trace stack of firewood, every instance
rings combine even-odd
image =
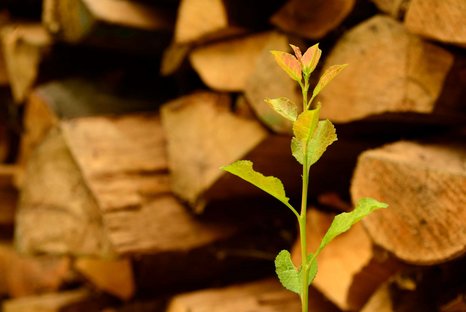
[[[52,311],[300,311],[299,297],[283,289],[274,277],[273,259],[280,249],[291,249],[295,261],[299,264],[295,220],[289,211],[260,191],[218,168],[239,159],[251,159],[258,171],[281,178],[293,202],[300,201],[300,168],[290,153],[291,127],[263,99],[286,96],[299,103],[300,94],[295,83],[275,64],[269,50],[289,50],[289,43],[305,48],[320,41],[324,59],[311,78],[314,82],[328,65],[350,64],[319,96],[323,117],[335,122],[339,139],[311,170],[308,242],[313,251],[337,212],[352,210],[352,202],[366,195],[388,203],[390,207],[372,215],[333,242],[318,258],[319,273],[311,289],[310,309],[317,312],[342,311],[466,311],[466,103],[466,2],[462,0],[282,0],[262,1],[220,0],[22,0],[7,1],[0,14],[0,298],[3,312]]]

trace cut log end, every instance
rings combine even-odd
[[[460,145],[443,145],[433,144],[422,145],[410,142],[399,142],[379,149],[367,151],[361,155],[352,181],[351,193],[354,200],[367,196],[375,198],[389,204],[389,208],[368,217],[363,221],[375,242],[393,253],[403,261],[419,264],[428,264],[441,263],[466,253],[466,239],[464,228],[466,197],[464,190],[466,186],[466,173],[464,163],[466,152]]]

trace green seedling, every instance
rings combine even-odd
[[[276,272],[280,281],[284,287],[300,296],[303,312],[308,312],[308,290],[317,273],[317,258],[323,249],[337,236],[349,230],[351,226],[372,212],[380,208],[386,208],[388,205],[371,198],[363,198],[358,201],[353,211],[337,215],[315,251],[311,253],[307,253],[306,230],[306,219],[309,172],[311,166],[318,161],[329,145],[337,140],[335,128],[329,120],[319,120],[321,104],[313,105],[315,98],[324,87],[348,65],[335,65],[328,68],[320,78],[312,93],[309,92],[309,78],[316,67],[322,53],[317,44],[309,48],[303,55],[298,47],[291,45],[295,55],[280,51],[270,51],[278,64],[288,75],[292,79],[298,83],[302,91],[302,110],[298,110],[298,106],[286,97],[265,100],[278,114],[292,122],[293,137],[291,141],[291,151],[293,156],[302,166],[302,189],[301,206],[299,212],[290,204],[282,182],[278,178],[271,176],[265,176],[253,169],[253,162],[246,160],[240,160],[221,168],[241,178],[268,193],[288,207],[298,220],[301,252],[301,263],[298,268],[293,264],[290,254],[287,250],[282,250],[275,259]]]

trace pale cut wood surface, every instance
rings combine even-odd
[[[267,32],[230,39],[202,46],[193,50],[190,55],[190,62],[201,78],[209,87],[215,90],[228,91],[241,91],[245,89],[251,75],[255,68],[255,65],[262,50],[276,40],[277,34],[273,32]]]
[[[117,117],[98,117],[80,118],[61,122],[59,127],[53,129],[31,158],[26,176],[23,194],[18,216],[17,231],[18,244],[22,250],[29,252],[39,251],[61,253],[100,255],[178,251],[188,250],[205,245],[232,235],[234,228],[224,225],[204,224],[194,218],[171,194],[169,182],[164,134],[157,114],[136,114]],[[54,227],[49,224],[61,224]]]
[[[322,109],[322,117],[331,119],[336,122],[348,122],[387,112],[410,112],[426,114],[432,113],[435,108],[436,101],[442,89],[445,78],[453,63],[453,56],[445,50],[424,41],[406,31],[403,25],[388,17],[378,15],[364,22],[349,31],[341,38],[327,58],[324,67],[346,63],[350,65],[322,91],[319,97],[323,104]]]
[[[60,120],[66,120],[72,118],[97,115],[118,114],[128,113],[136,111],[146,111],[153,108],[153,104],[151,101],[117,97],[115,94],[105,90],[108,86],[103,87],[94,81],[90,81],[79,78],[70,78],[57,81],[52,81],[33,89],[25,104],[25,108],[23,120],[24,126],[24,130],[21,139],[19,151],[18,162],[22,170],[17,175],[16,183],[19,187],[22,184],[24,167],[31,153],[35,148],[43,139],[49,130],[54,126],[58,124]]]
[[[179,5],[175,28],[174,41],[177,43],[185,43],[194,41],[228,27],[228,19],[226,10],[221,0],[198,0],[194,1],[190,0],[182,0]]]
[[[4,312],[58,312],[71,307],[76,304],[89,300],[91,293],[86,289],[77,289],[79,290],[74,290],[57,293],[53,293],[36,296],[27,297],[16,299],[5,300],[2,307]]]
[[[402,141],[381,148],[367,151],[360,156],[352,182],[351,192],[353,199],[369,196],[389,204],[389,208],[371,215],[363,220],[365,225],[374,241],[404,261],[417,264],[430,264],[441,263],[464,254],[466,250],[466,237],[465,233],[466,207],[466,150],[463,144],[422,144]]]
[[[159,52],[168,41],[168,37],[173,28],[174,14],[168,11],[155,9],[149,6],[125,0],[104,0],[100,1],[78,0],[45,0],[43,4],[42,20],[44,25],[54,38],[74,44],[78,43],[138,53]]]
[[[304,0],[290,0],[276,13],[272,16],[271,21],[277,27],[287,32],[293,33],[305,38],[312,39],[321,39],[340,24],[348,15],[352,10],[355,4],[356,0],[316,0],[312,1]]]
[[[466,2],[462,0],[411,0],[409,6],[405,19],[405,26],[410,32],[432,39],[461,46],[466,48],[466,28],[465,24],[466,16]]]
[[[32,88],[35,83],[38,76],[38,68],[41,61],[51,48],[52,42],[51,38],[43,26],[39,24],[13,24],[3,28],[1,32],[3,52],[10,85],[15,102],[22,103],[27,97]]]
[[[108,23],[121,25],[149,30],[158,30],[163,29],[170,30],[172,27],[169,13],[161,10],[157,10],[152,7],[138,3],[134,1],[122,0],[101,0],[97,1],[89,0],[82,0],[83,5],[89,9],[96,19]]]
[[[162,107],[162,121],[167,138],[168,144],[169,163],[172,181],[172,189],[179,196],[194,206],[203,205],[204,200],[201,196],[225,173],[219,168],[239,159],[267,137],[267,133],[260,124],[256,121],[235,116],[230,110],[230,98],[226,95],[211,93],[197,93],[177,99],[167,104]]]
[[[105,235],[98,209],[97,203],[84,181],[79,168],[73,158],[59,129],[54,128],[39,146],[29,160],[26,172],[16,219],[15,238],[16,244],[20,251],[29,253],[42,252],[59,254],[68,253],[86,254],[101,253],[108,253],[111,245]]]
[[[375,290],[397,271],[399,265],[392,259],[374,250],[371,240],[361,224],[355,224],[349,231],[339,236],[326,247],[318,257],[318,273],[312,285],[342,310],[358,311],[365,304]],[[334,214],[321,212],[312,208],[308,213],[308,252],[314,252],[334,218]],[[292,254],[293,261],[297,265],[301,260],[300,242],[298,240],[293,247]]]

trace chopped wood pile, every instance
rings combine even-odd
[[[0,310],[5,312],[64,311],[166,311],[171,312],[300,311],[299,297],[281,287],[274,275],[273,258],[282,249],[289,249],[296,264],[300,259],[295,220],[288,210],[261,191],[218,169],[240,158],[254,161],[256,171],[281,178],[292,201],[298,201],[301,191],[300,166],[290,154],[291,124],[273,111],[263,99],[285,96],[299,103],[300,94],[295,83],[276,65],[269,50],[290,50],[289,43],[305,48],[319,42],[324,56],[310,80],[316,83],[320,73],[331,65],[348,63],[348,67],[319,94],[322,116],[335,123],[339,139],[311,170],[308,217],[308,247],[314,250],[337,212],[348,211],[359,198],[369,196],[389,204],[389,208],[370,216],[330,244],[318,259],[319,272],[310,291],[310,310],[316,312],[361,311],[368,312],[425,311],[466,312],[466,2],[462,0],[277,0],[259,1],[229,0],[19,0],[0,3]]]

